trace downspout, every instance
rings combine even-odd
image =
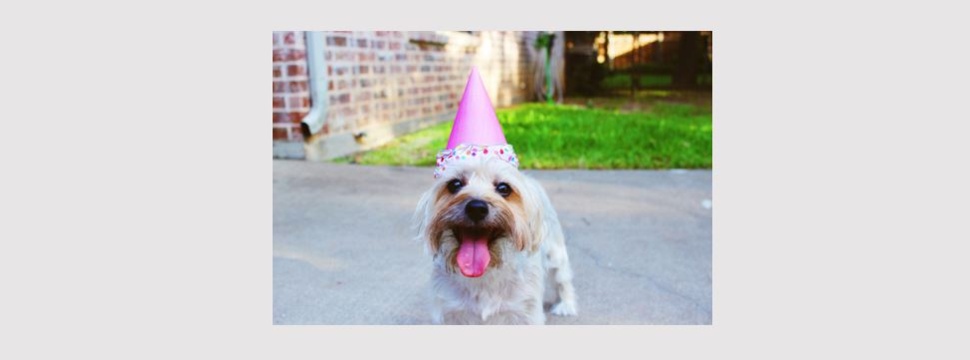
[[[318,31],[307,31],[305,36],[311,102],[311,109],[303,118],[301,122],[301,128],[305,140],[309,140],[310,136],[318,132],[324,126],[328,106],[326,68],[323,55],[324,39],[323,33]]]

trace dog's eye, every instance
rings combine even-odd
[[[463,184],[461,180],[457,179],[452,179],[447,185],[448,190],[453,194],[458,192],[461,188]]]
[[[504,183],[500,183],[496,185],[496,190],[501,196],[506,197],[510,195],[512,191],[512,189],[508,184]]]

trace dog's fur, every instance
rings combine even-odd
[[[572,282],[572,275],[561,226],[547,194],[537,181],[521,173],[514,167],[495,157],[462,160],[449,165],[433,186],[421,197],[414,217],[420,238],[433,258],[432,286],[433,292],[432,321],[437,324],[545,324],[543,300],[559,301],[550,309],[552,314],[563,316],[575,315],[577,311],[576,297]],[[455,231],[468,228],[491,233],[488,244],[491,260],[484,274],[475,278],[463,276],[456,263],[460,241]],[[488,204],[488,215],[477,223],[465,214],[466,203],[473,200],[481,200]],[[504,198],[496,190],[496,186],[504,182],[512,188],[511,194]],[[454,179],[462,180],[463,186],[453,194],[446,185]]]

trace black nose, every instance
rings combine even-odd
[[[479,221],[483,219],[487,216],[488,212],[488,205],[484,201],[480,200],[472,200],[466,205],[465,212],[468,217],[474,221]]]

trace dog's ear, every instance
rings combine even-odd
[[[435,196],[438,190],[438,185],[430,189],[423,194],[418,202],[415,212],[412,218],[412,223],[416,231],[416,240],[426,244],[426,250],[432,254],[437,251],[437,246],[436,242],[432,240],[431,223],[433,216]]]
[[[526,213],[526,229],[528,233],[528,240],[522,245],[525,245],[522,250],[527,247],[532,252],[538,250],[541,243],[546,236],[547,231],[546,216],[547,208],[549,202],[544,190],[538,182],[530,178],[526,177],[522,183],[526,191],[521,192],[523,203],[523,207]]]

